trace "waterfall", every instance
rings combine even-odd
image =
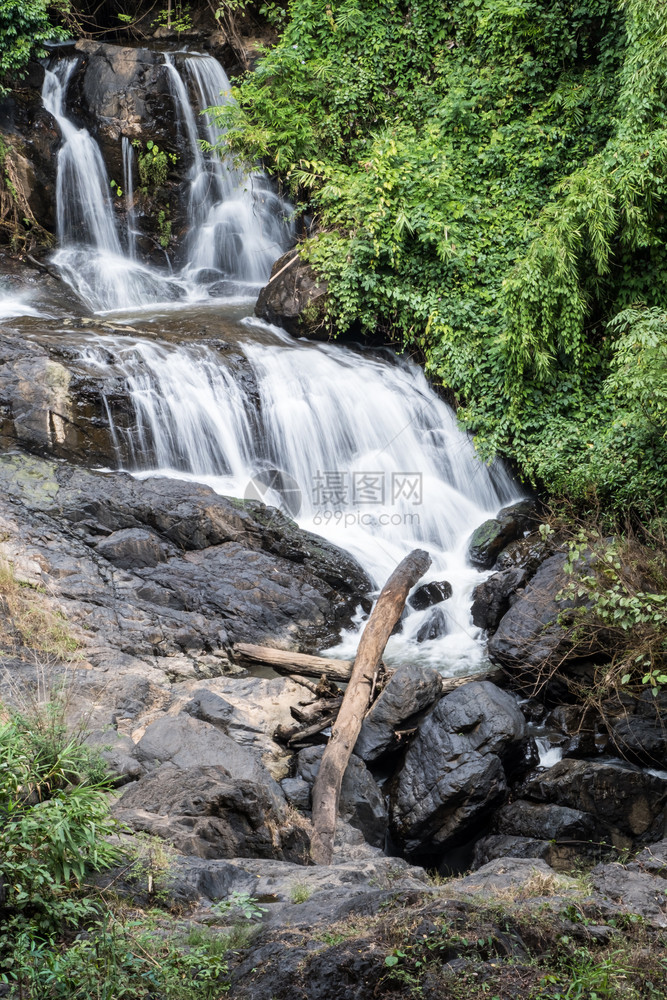
[[[74,58],[57,61],[53,71],[46,70],[42,94],[44,106],[57,121],[62,137],[62,143],[57,158],[56,209],[56,231],[58,248],[52,260],[63,277],[93,310],[116,309],[170,297],[162,277],[123,254],[110,194],[110,182],[99,147],[88,131],[75,125],[66,115],[64,109],[67,86],[79,60]]]
[[[256,172],[246,175],[235,167],[230,158],[223,158],[215,153],[202,151],[197,122],[202,124],[202,137],[213,148],[224,140],[224,134],[211,115],[201,114],[208,108],[230,102],[230,83],[221,65],[210,56],[193,56],[185,59],[185,71],[193,86],[198,114],[194,114],[187,87],[168,53],[165,57],[178,120],[189,147],[192,162],[189,173],[189,237],[185,272],[195,280],[225,279],[234,279],[258,286],[267,282],[273,263],[293,240],[293,228],[289,219],[291,207],[272,192],[263,174]]]
[[[125,136],[122,140],[125,196],[127,200],[127,254],[123,254],[122,243],[110,193],[110,182],[99,146],[87,130],[76,126],[66,115],[65,106],[68,83],[77,66],[77,57],[56,61],[54,70],[46,70],[42,101],[57,121],[63,139],[57,158],[57,227],[58,249],[52,260],[61,274],[93,311],[124,310],[142,305],[182,300],[191,302],[232,291],[255,289],[268,280],[272,263],[294,240],[290,206],[275,195],[263,174],[256,172],[246,176],[215,151],[203,152],[200,140],[205,138],[213,146],[223,135],[208,115],[204,120],[199,111],[228,99],[219,95],[229,91],[229,80],[218,62],[210,56],[187,57],[184,70],[197,98],[193,109],[186,81],[168,53],[164,58],[178,126],[191,162],[187,178],[188,193],[185,208],[188,235],[179,273],[143,264],[137,260],[133,178],[133,148]]]
[[[128,253],[132,260],[136,260],[136,239],[137,235],[134,199],[134,150],[130,141],[127,137],[123,136],[122,141],[123,171],[123,187],[126,206],[126,237]]]
[[[81,360],[117,390],[120,378],[131,402],[132,416],[115,422],[112,394],[105,402],[118,465],[139,476],[157,474],[201,481],[230,496],[260,499],[354,554],[379,588],[405,554],[417,546],[427,548],[433,560],[427,580],[449,581],[453,595],[435,608],[410,610],[386,651],[390,663],[418,657],[452,673],[465,673],[478,666],[485,652],[470,618],[471,591],[482,576],[466,562],[466,542],[473,529],[519,493],[502,468],[480,463],[469,438],[458,430],[452,410],[434,394],[417,365],[392,356],[294,340],[275,328],[239,314],[238,298],[267,280],[273,262],[293,239],[290,210],[259,171],[245,173],[210,148],[224,143],[224,133],[205,109],[230,99],[228,78],[212,57],[191,54],[163,57],[186,167],[183,208],[189,223],[176,272],[144,265],[137,260],[133,148],[125,137],[122,142],[126,227],[123,233],[115,214],[101,151],[87,129],[80,129],[66,116],[66,93],[77,59],[62,60],[46,73],[42,99],[58,123],[62,137],[57,166],[57,268],[93,311],[120,310],[158,324],[161,337],[184,316],[195,314],[198,342],[177,344],[140,335],[91,337]],[[223,353],[207,340],[214,314],[224,329]],[[337,651],[353,656],[358,634],[346,635]],[[229,354],[228,334],[237,344]]]
[[[176,476],[207,483],[219,492],[240,497],[260,497],[268,503],[282,506],[301,526],[327,538],[355,555],[379,587],[413,547],[426,547],[434,562],[426,580],[448,580],[454,595],[438,608],[409,614],[401,634],[390,641],[389,658],[419,657],[462,672],[475,668],[484,653],[470,619],[470,593],[481,576],[465,562],[466,541],[475,527],[517,496],[517,489],[501,467],[487,467],[477,458],[470,439],[459,431],[453,411],[433,393],[418,365],[334,346],[294,341],[256,321],[247,320],[238,346],[253,377],[237,378],[216,351],[203,344],[174,346],[133,338],[104,338],[104,345],[91,345],[85,354],[89,365],[124,378],[136,417],[130,431],[114,428],[128,468],[136,473]],[[417,637],[436,615],[435,639],[414,645]],[[349,635],[340,650],[349,654],[357,637]]]

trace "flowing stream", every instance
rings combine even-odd
[[[109,410],[119,465],[138,475],[156,474],[199,480],[228,495],[256,498],[280,507],[304,527],[326,537],[356,556],[379,588],[404,554],[416,546],[427,548],[434,562],[427,580],[449,581],[453,596],[435,608],[409,613],[387,651],[390,662],[419,656],[449,673],[470,671],[483,661],[483,646],[470,618],[471,591],[482,575],[466,564],[466,544],[473,529],[520,493],[502,467],[481,464],[468,437],[458,429],[453,412],[431,389],[417,365],[389,354],[296,340],[250,316],[257,290],[268,278],[272,264],[293,239],[290,209],[259,171],[246,176],[231,163],[201,148],[200,138],[215,146],[222,136],[217,124],[201,110],[228,100],[229,80],[212,57],[189,54],[184,58],[164,57],[179,132],[188,155],[185,190],[188,235],[178,270],[151,268],[138,260],[133,190],[136,166],[131,145],[123,139],[125,197],[129,198],[124,228],[115,218],[105,165],[95,139],[67,117],[66,93],[77,59],[60,59],[46,74],[43,96],[63,135],[58,157],[56,267],[91,311],[113,313],[115,320],[131,324],[140,317],[162,333],[185,311],[201,320],[202,338],[181,344],[131,333],[90,337],[81,355],[84,363],[124,384],[135,417],[132,427],[116,426]],[[227,314],[235,362],[230,365],[227,345],[206,340],[212,314]],[[349,656],[359,636],[356,630],[344,637],[337,651]]]

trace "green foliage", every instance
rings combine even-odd
[[[565,607],[560,616],[561,623],[569,628],[572,642],[584,652],[602,648],[613,651],[612,662],[604,665],[589,695],[600,701],[623,686],[637,690],[641,685],[648,686],[654,698],[667,683],[667,563],[665,559],[663,537],[653,538],[651,546],[640,543],[631,536],[616,539],[594,538],[582,531],[570,542],[564,569],[573,579],[557,596]]]
[[[0,725],[0,853],[4,893],[2,926],[0,930],[0,983],[7,984],[10,998],[49,1000],[64,998],[83,1000],[142,1000],[151,995],[170,1000],[216,1000],[229,989],[227,954],[242,937],[200,932],[195,940],[161,930],[159,934],[138,923],[123,923],[109,910],[103,898],[85,883],[89,875],[120,861],[121,853],[109,838],[118,829],[109,812],[107,794],[110,787],[100,760],[83,742],[67,733],[61,705],[51,704],[26,716],[9,712],[9,720]],[[148,842],[134,862],[135,876],[156,879],[169,860],[158,844]]]
[[[217,913],[222,915],[239,911],[246,920],[251,921],[255,919],[261,919],[267,908],[260,905],[255,897],[245,892],[240,892],[235,890],[230,895],[228,899],[214,904],[213,908]]]
[[[80,918],[82,909],[73,893],[88,872],[106,867],[117,858],[117,851],[104,839],[116,829],[110,816],[100,768],[89,750],[69,737],[55,709],[49,708],[42,716],[30,718],[14,714],[0,728],[0,852],[5,883],[5,906],[16,920],[30,916],[45,931]]]
[[[69,13],[69,4],[67,0],[0,0],[0,96],[9,89],[1,83],[16,77],[20,78],[25,75],[25,69],[29,60],[45,55],[44,42],[68,37],[68,32],[61,27],[53,24],[50,17]]]
[[[170,164],[175,164],[177,160],[176,154],[161,150],[153,140],[147,140],[145,148],[142,152],[139,140],[134,140],[133,144],[138,150],[137,160],[140,182],[146,193],[150,189],[154,189],[164,186],[167,181]]]
[[[173,6],[170,0],[167,7],[159,12],[159,13],[152,23],[154,27],[164,26],[179,33],[184,31],[188,31],[192,29],[192,19],[190,5],[175,0]]]
[[[331,333],[352,329],[383,334],[424,354],[429,373],[455,392],[462,422],[474,432],[482,455],[509,454],[528,478],[587,507],[602,501],[645,517],[664,500],[667,482],[667,445],[664,434],[664,311],[667,294],[665,227],[667,24],[663,5],[643,0],[466,0],[364,3],[360,0],[291,0],[281,39],[234,91],[237,103],[219,110],[229,148],[285,177],[301,207],[315,214],[316,231],[300,252],[330,284],[325,325]]]

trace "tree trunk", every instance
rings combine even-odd
[[[314,831],[311,848],[312,859],[319,864],[330,864],[332,855],[342,779],[368,707],[375,674],[379,666],[388,639],[403,610],[409,591],[430,567],[431,559],[424,550],[415,550],[402,561],[386,583],[371,614],[361,637],[350,681],[330,739],[325,749],[312,792],[312,815]]]

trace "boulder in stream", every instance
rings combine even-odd
[[[260,292],[255,309],[256,315],[270,323],[283,327],[295,336],[315,335],[323,314],[323,308],[327,290],[327,283],[316,276],[310,265],[300,259],[297,250],[291,250],[277,260],[273,266],[269,282]]]
[[[465,684],[439,701],[420,727],[394,783],[390,803],[390,817],[392,832],[408,857],[436,858],[447,848],[460,844],[476,830],[493,809],[503,803],[508,787],[502,759],[526,737],[526,722],[514,698],[488,681]]]

